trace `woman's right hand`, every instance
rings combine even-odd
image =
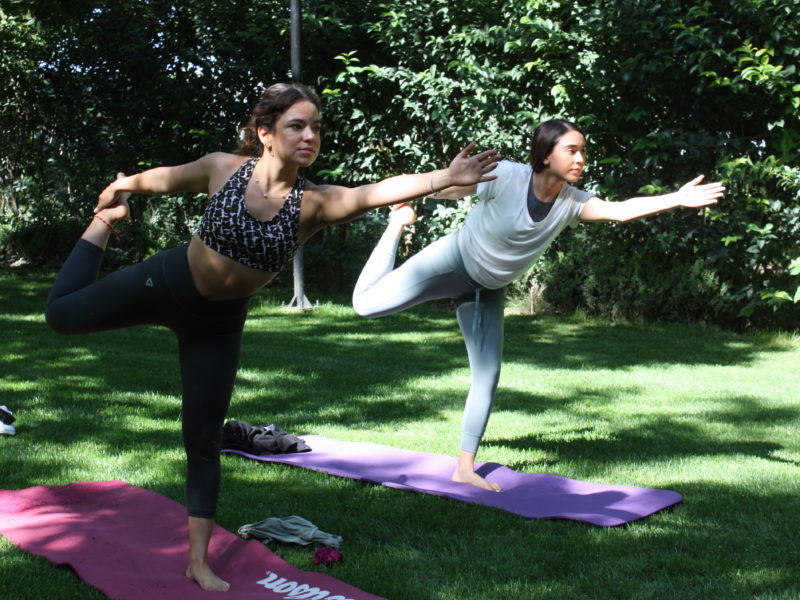
[[[127,178],[123,176],[120,178],[119,174],[117,179],[108,185],[100,194],[96,205],[93,212],[96,214],[102,210],[116,205],[122,200],[126,199],[131,194],[122,188],[122,182]]]
[[[475,142],[469,142],[453,160],[448,168],[451,186],[470,186],[481,182],[490,181],[497,177],[486,175],[496,168],[498,162],[502,158],[495,149],[486,150],[473,156],[469,156],[476,146]]]
[[[716,182],[705,184],[701,184],[705,176],[701,175],[691,181],[683,185],[677,193],[679,201],[679,205],[688,208],[698,208],[714,204],[723,196],[726,188],[721,182]]]

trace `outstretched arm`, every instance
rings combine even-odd
[[[698,208],[714,204],[723,196],[725,188],[720,182],[701,184],[704,175],[701,175],[681,187],[679,191],[664,195],[648,197],[638,197],[618,202],[608,202],[595,197],[589,199],[585,204],[580,215],[580,219],[586,221],[613,221],[624,222],[678,207],[693,208]]]
[[[489,150],[470,156],[476,145],[472,141],[455,157],[448,168],[425,173],[395,176],[376,183],[353,188],[338,186],[316,186],[315,190],[320,194],[322,200],[317,211],[317,218],[321,225],[327,225],[345,222],[376,208],[415,199],[454,186],[471,186],[480,182],[492,180],[496,177],[487,174],[495,169],[500,157],[495,150]]]
[[[118,179],[109,184],[99,195],[98,202],[94,211],[96,213],[103,209],[114,205],[119,199],[123,192],[146,194],[160,194],[186,192],[205,193],[209,191],[209,182],[216,167],[229,156],[222,153],[214,153],[202,157],[195,161],[181,165],[168,167],[158,167],[136,174]]]
[[[478,183],[467,186],[450,186],[433,195],[438,199],[443,199],[456,200],[476,194],[478,185],[476,184]]]

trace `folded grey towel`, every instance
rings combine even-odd
[[[295,515],[283,518],[271,517],[257,523],[245,524],[238,529],[238,533],[246,539],[251,538],[260,539],[266,544],[272,541],[278,541],[303,545],[308,545],[312,543],[317,543],[328,547],[339,548],[342,542],[342,537],[330,534],[320,530],[317,526],[302,517]]]

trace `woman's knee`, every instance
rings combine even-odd
[[[212,466],[219,464],[221,451],[221,427],[219,432],[197,432],[184,435],[184,445],[185,453],[190,464]]]
[[[356,294],[354,293],[352,297],[352,305],[354,310],[359,316],[366,317],[368,316],[368,312],[365,301],[364,303],[360,294]]]
[[[45,308],[45,321],[49,328],[60,334],[71,334],[80,333],[81,329],[74,314],[67,310],[56,300],[48,302]]]
[[[375,304],[367,293],[355,294],[354,292],[352,299],[352,303],[354,310],[359,316],[369,318],[374,318],[382,316]]]

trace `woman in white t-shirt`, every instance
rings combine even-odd
[[[415,214],[409,205],[402,205],[391,214],[389,225],[362,271],[353,293],[353,305],[359,315],[379,318],[431,299],[450,298],[455,299],[457,319],[466,344],[472,376],[471,385],[464,412],[461,448],[452,480],[500,492],[499,484],[486,480],[474,470],[474,460],[489,417],[500,373],[503,333],[504,286],[526,272],[565,227],[583,221],[628,221],[676,207],[698,208],[716,203],[725,191],[720,183],[703,184],[700,176],[681,187],[678,192],[652,197],[639,197],[619,202],[608,202],[574,187],[585,165],[585,136],[576,124],[560,119],[542,122],[534,132],[531,144],[530,165],[501,161],[493,173],[495,179],[471,186],[447,188],[432,196],[455,199],[477,193],[479,199],[460,230],[434,242],[395,270],[394,265],[398,243],[405,226],[415,221]],[[431,175],[431,191],[435,189],[436,171]]]

